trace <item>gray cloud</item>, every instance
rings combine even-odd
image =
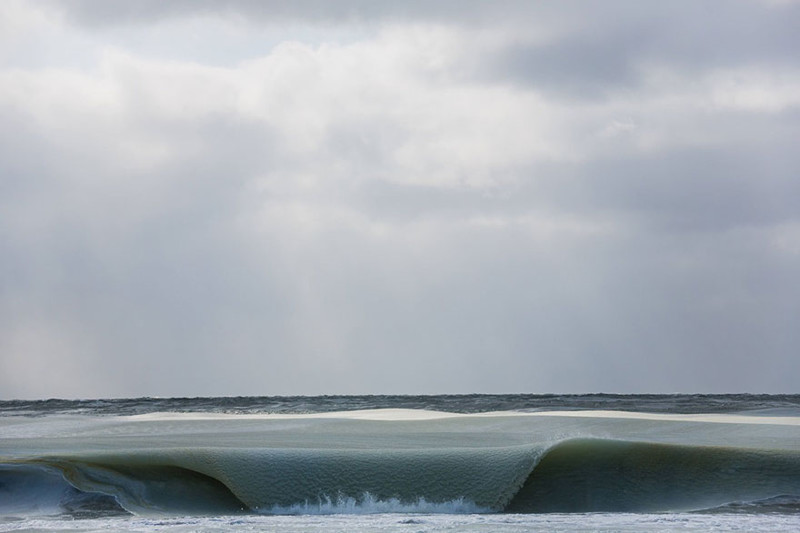
[[[395,20],[406,21],[424,20],[441,21],[466,21],[480,23],[512,20],[520,15],[558,17],[560,11],[550,6],[515,0],[490,4],[476,0],[446,0],[434,3],[416,0],[400,3],[371,2],[367,0],[351,0],[333,3],[322,0],[306,0],[294,2],[273,1],[231,0],[221,2],[181,0],[167,4],[157,1],[145,0],[134,5],[119,5],[93,0],[68,0],[56,6],[75,22],[92,26],[113,25],[144,24],[172,18],[198,15],[229,16],[262,22],[280,22],[288,20],[316,23],[336,23],[359,22],[370,23]],[[574,3],[566,9],[578,9],[580,5]]]
[[[73,2],[46,9],[12,2],[4,6],[16,24],[0,41],[0,386],[3,397],[351,393],[781,391],[793,388],[797,362],[800,234],[797,139],[800,73],[795,56],[797,4],[755,3],[706,4],[451,3]],[[190,39],[200,27],[205,41],[223,43],[227,53],[176,53],[170,42]],[[282,27],[265,46],[263,27]]]
[[[792,4],[781,9],[767,9],[754,3],[732,2],[724,6],[711,2],[695,2],[691,4],[632,2],[619,9],[608,9],[604,5],[569,4],[563,8],[572,18],[572,26],[559,21],[565,29],[554,39],[541,42],[514,43],[491,52],[479,63],[487,70],[478,75],[487,80],[522,83],[547,92],[554,97],[575,98],[604,98],[620,90],[636,90],[642,82],[643,70],[652,65],[673,67],[694,74],[708,69],[747,65],[797,65],[796,55],[792,52],[800,43],[795,27],[800,20],[800,7]]]

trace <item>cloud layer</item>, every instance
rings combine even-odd
[[[0,10],[0,394],[3,398],[348,393],[794,391],[800,339],[794,318],[800,315],[800,154],[800,65],[797,59],[800,6],[796,2],[650,3],[413,2],[395,5],[367,2],[104,2],[78,0],[55,3],[4,2]]]

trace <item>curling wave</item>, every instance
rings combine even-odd
[[[67,515],[77,518],[93,518],[129,514],[117,502],[114,497],[103,493],[82,491],[66,481],[58,470],[35,464],[16,464],[12,465],[0,465],[0,515],[34,516],[39,515]]]
[[[642,512],[731,508],[737,505],[769,505],[777,509],[796,509],[793,505],[774,504],[799,501],[800,489],[800,452],[704,446],[671,445],[592,438],[566,440],[547,446],[538,445],[483,448],[364,450],[207,448],[35,457],[0,465],[0,514],[66,513],[209,514],[261,513],[288,514],[379,513],[575,512],[602,511]]]
[[[788,494],[800,494],[800,455],[796,452],[731,448],[727,447],[673,445],[598,439],[575,439],[562,442],[549,449],[505,510],[511,512],[637,512],[686,511],[712,508],[735,502],[754,502]]]

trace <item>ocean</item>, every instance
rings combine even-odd
[[[358,532],[689,531],[800,531],[800,395],[588,395],[344,396],[0,401],[0,531],[132,531],[197,532],[237,531],[317,532]]]

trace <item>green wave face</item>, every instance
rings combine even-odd
[[[111,458],[107,461],[98,462],[68,461],[47,461],[50,465],[60,470],[67,481],[82,492],[111,495],[125,510],[139,514],[187,514],[210,515],[222,514],[229,515],[244,512],[249,509],[244,503],[237,499],[225,485],[218,480],[195,471],[172,465],[165,465],[156,460],[149,464],[146,457],[134,457],[129,463],[119,458]]]
[[[761,451],[716,447],[698,447],[590,439],[563,442],[548,451],[506,510],[510,512],[647,512],[709,509],[733,502],[748,502],[766,499],[780,495],[800,495],[800,455],[795,452]]]
[[[401,506],[413,506],[422,501],[434,504],[462,501],[472,505],[472,510],[501,511],[522,486],[536,463],[537,453],[533,446],[483,449],[387,450],[381,451],[355,450],[236,450],[219,449],[187,450],[181,452],[121,454],[68,458],[44,458],[40,462],[61,471],[70,484],[83,491],[110,494],[127,510],[138,513],[158,512],[211,514],[239,512],[245,510],[268,512],[327,501],[395,501]]]
[[[0,440],[0,515],[26,515],[44,508],[56,513],[71,509],[146,514],[203,514],[349,512],[544,512],[631,511],[638,512],[695,510],[767,500],[773,508],[792,508],[800,498],[800,426],[790,421],[613,418],[516,414],[406,421],[298,418],[118,418],[86,420],[78,417],[9,424]]]
[[[369,505],[380,508],[375,502],[395,502],[394,508],[384,506],[382,510],[412,510],[422,502],[443,506],[454,501],[468,504],[463,509],[473,512],[645,512],[705,509],[735,502],[755,501],[787,494],[800,495],[800,455],[794,452],[774,452],[708,447],[696,447],[591,439],[560,442],[543,454],[535,448],[519,447],[484,449],[362,451],[288,450],[215,450],[99,456],[79,458],[48,458],[35,461],[59,472],[79,491],[113,496],[125,510],[140,514],[166,513],[187,514],[233,514],[243,512],[303,512],[326,504],[333,507]]]

